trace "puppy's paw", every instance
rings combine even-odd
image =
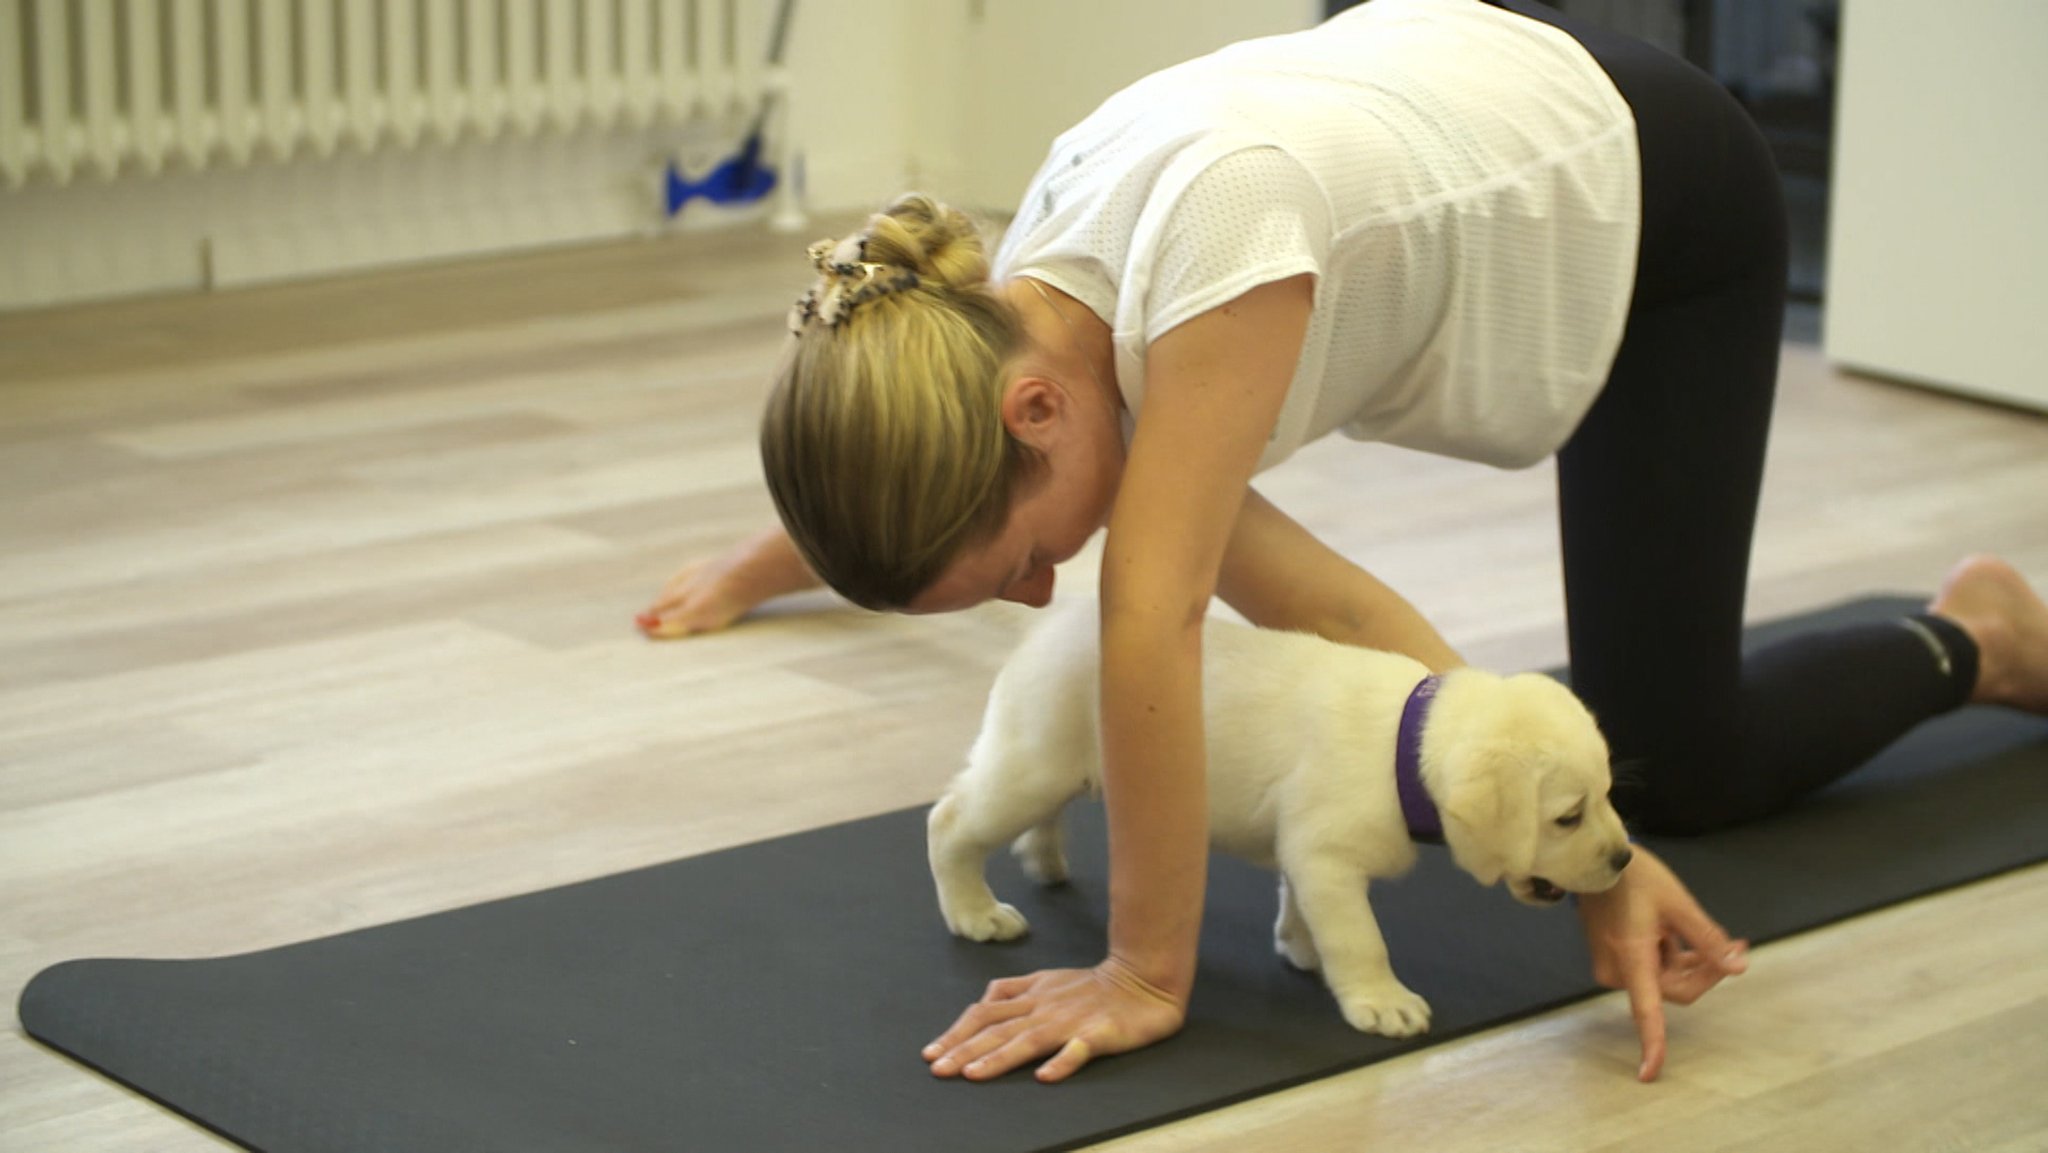
[[[1357,1029],[1390,1037],[1407,1037],[1426,1031],[1430,1020],[1430,1008],[1426,1001],[1396,981],[1390,981],[1384,985],[1340,998],[1341,1007],[1348,1022]]]
[[[1067,861],[1057,831],[1049,832],[1042,827],[1029,830],[1017,838],[1012,847],[1012,852],[1026,876],[1040,885],[1051,886],[1065,883],[1069,877]]]
[[[1305,927],[1298,926],[1290,930],[1278,930],[1275,935],[1275,951],[1296,969],[1307,972],[1314,972],[1320,967],[1321,959],[1311,936]]]
[[[1013,940],[1025,934],[1028,928],[1028,921],[1017,909],[1006,903],[997,902],[964,914],[947,913],[946,919],[949,929],[957,936],[970,940],[984,942]]]

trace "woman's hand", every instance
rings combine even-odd
[[[1594,961],[1594,976],[1605,988],[1626,989],[1644,1053],[1638,1080],[1649,1083],[1659,1075],[1666,1053],[1663,1001],[1689,1006],[1727,976],[1747,971],[1747,941],[1733,940],[1708,916],[1667,865],[1638,845],[1633,859],[1613,889],[1579,897],[1578,908]]]
[[[760,604],[775,597],[817,587],[820,583],[806,566],[785,532],[778,528],[764,532],[717,557],[690,563],[669,580],[651,606],[635,619],[639,627],[650,639],[673,639],[723,629]]]
[[[922,1051],[935,1076],[963,1075],[973,1081],[990,1080],[1049,1053],[1055,1055],[1036,1070],[1037,1079],[1046,1083],[1062,1081],[1095,1057],[1131,1051],[1178,1033],[1185,1020],[1185,1005],[1112,957],[1090,969],[1051,970],[992,982],[982,1000],[966,1010],[951,1028]]]

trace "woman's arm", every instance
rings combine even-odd
[[[1206,766],[1201,687],[1201,628],[1257,464],[1290,386],[1313,301],[1313,280],[1301,276],[1261,287],[1166,334],[1149,349],[1147,394],[1110,520],[1101,573],[1104,785],[1111,839],[1110,953],[1152,983],[1184,1000],[1192,984],[1207,857]]]
[[[1166,333],[1148,349],[1146,399],[1119,486],[1102,561],[1103,776],[1111,846],[1110,957],[1093,969],[1040,973],[999,983],[925,1052],[937,1074],[990,1078],[1052,1052],[1037,1074],[1043,1081],[1061,1080],[1092,1058],[1149,1044],[1179,1030],[1193,981],[1207,863],[1206,762],[1201,707],[1201,627],[1245,494],[1291,382],[1313,302],[1313,279],[1303,275],[1261,286]]]
[[[1405,653],[1439,672],[1465,663],[1437,631],[1403,596],[1329,547],[1253,490],[1246,495],[1219,573],[1218,592],[1222,599],[1259,627],[1310,632],[1340,643]]]

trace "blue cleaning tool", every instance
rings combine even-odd
[[[749,204],[763,199],[778,185],[779,173],[763,161],[765,129],[772,112],[787,86],[780,72],[795,0],[782,0],[777,13],[760,106],[749,132],[737,152],[694,181],[686,177],[672,160],[667,167],[665,182],[666,211],[673,218],[692,200],[700,197],[715,205]]]
[[[692,199],[701,198],[717,206],[756,202],[767,196],[778,184],[778,172],[761,162],[762,143],[756,134],[748,137],[738,153],[720,163],[699,180],[690,181],[672,161],[666,171],[666,206],[669,217],[676,216]]]

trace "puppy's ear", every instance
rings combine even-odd
[[[1493,885],[1505,875],[1526,876],[1532,869],[1538,841],[1537,782],[1533,768],[1507,748],[1488,744],[1453,754],[1444,765],[1445,796],[1440,805],[1447,843],[1457,864],[1485,885]]]

